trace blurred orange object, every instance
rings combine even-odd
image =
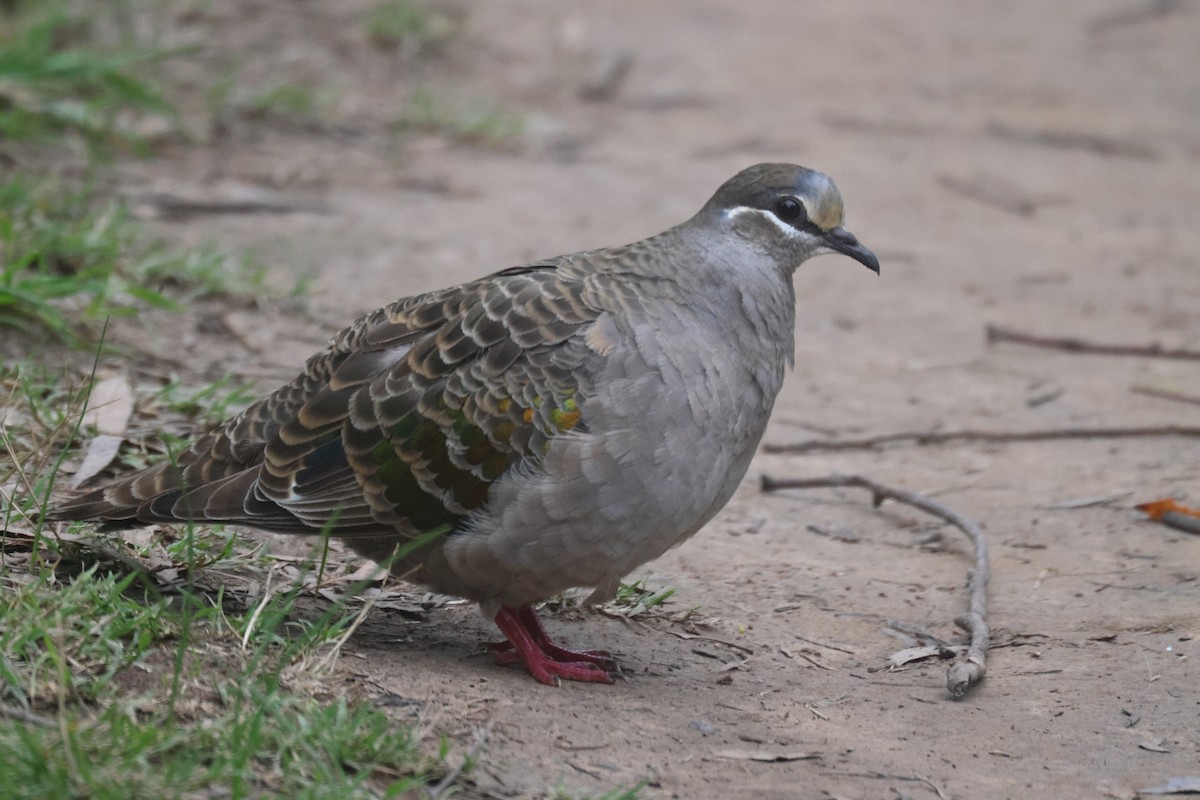
[[[1136,505],[1136,508],[1146,514],[1151,519],[1190,533],[1200,533],[1200,510],[1189,507],[1169,498]]]

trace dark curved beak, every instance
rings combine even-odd
[[[832,250],[850,257],[861,263],[869,269],[878,274],[880,270],[880,265],[876,256],[867,248],[849,231],[839,226],[831,229],[823,235],[823,239],[825,246]]]

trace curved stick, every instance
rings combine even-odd
[[[1162,358],[1173,359],[1200,360],[1200,351],[1181,348],[1167,348],[1158,343],[1146,345],[1136,345],[1100,343],[1070,337],[1047,337],[1030,334],[994,325],[987,325],[986,330],[987,343],[1005,342],[1029,346],[1073,352],[1106,355]]]
[[[761,487],[764,492],[792,489],[847,487],[863,488],[872,492],[874,506],[879,507],[883,501],[889,499],[918,508],[958,528],[971,540],[975,553],[974,566],[968,573],[967,586],[969,598],[969,607],[967,612],[955,618],[955,623],[970,635],[970,642],[964,657],[949,667],[946,685],[955,698],[960,698],[973,686],[981,682],[986,673],[986,655],[990,639],[990,632],[987,620],[987,591],[991,571],[986,537],[976,522],[954,510],[921,494],[884,485],[859,475],[836,475],[807,479],[778,479],[765,475],[761,479]]]

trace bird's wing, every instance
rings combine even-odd
[[[587,427],[579,408],[589,390],[581,375],[588,359],[601,357],[585,343],[585,331],[601,314],[585,297],[584,283],[549,264],[511,269],[469,284],[404,300],[366,316],[337,335],[327,349],[311,358],[297,378],[208,434],[174,459],[113,485],[88,493],[57,509],[57,519],[97,518],[124,525],[153,521],[219,520],[283,532],[329,532],[342,536],[374,536],[425,531],[458,520],[487,501],[489,485],[515,465],[536,460],[555,434]]]

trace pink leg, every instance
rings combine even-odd
[[[551,640],[532,606],[524,606],[515,610],[520,623],[541,651],[554,660],[565,662],[585,662],[595,664],[606,671],[618,671],[617,663],[610,653],[602,650],[573,650],[562,647]],[[521,662],[521,655],[514,651],[512,643],[508,641],[487,643],[485,646],[494,653],[497,663],[508,664]]]
[[[613,671],[618,667],[610,652],[599,650],[573,650],[561,647],[550,639],[532,605],[518,608],[518,616],[534,640],[548,656],[558,661],[582,661],[595,664],[606,671]]]
[[[599,651],[573,651],[558,646],[550,640],[531,606],[524,606],[519,609],[501,607],[494,620],[508,641],[488,646],[495,651],[513,651],[494,653],[498,664],[522,662],[537,681],[550,685],[558,685],[560,679],[590,682],[612,683],[616,664],[609,654]]]

